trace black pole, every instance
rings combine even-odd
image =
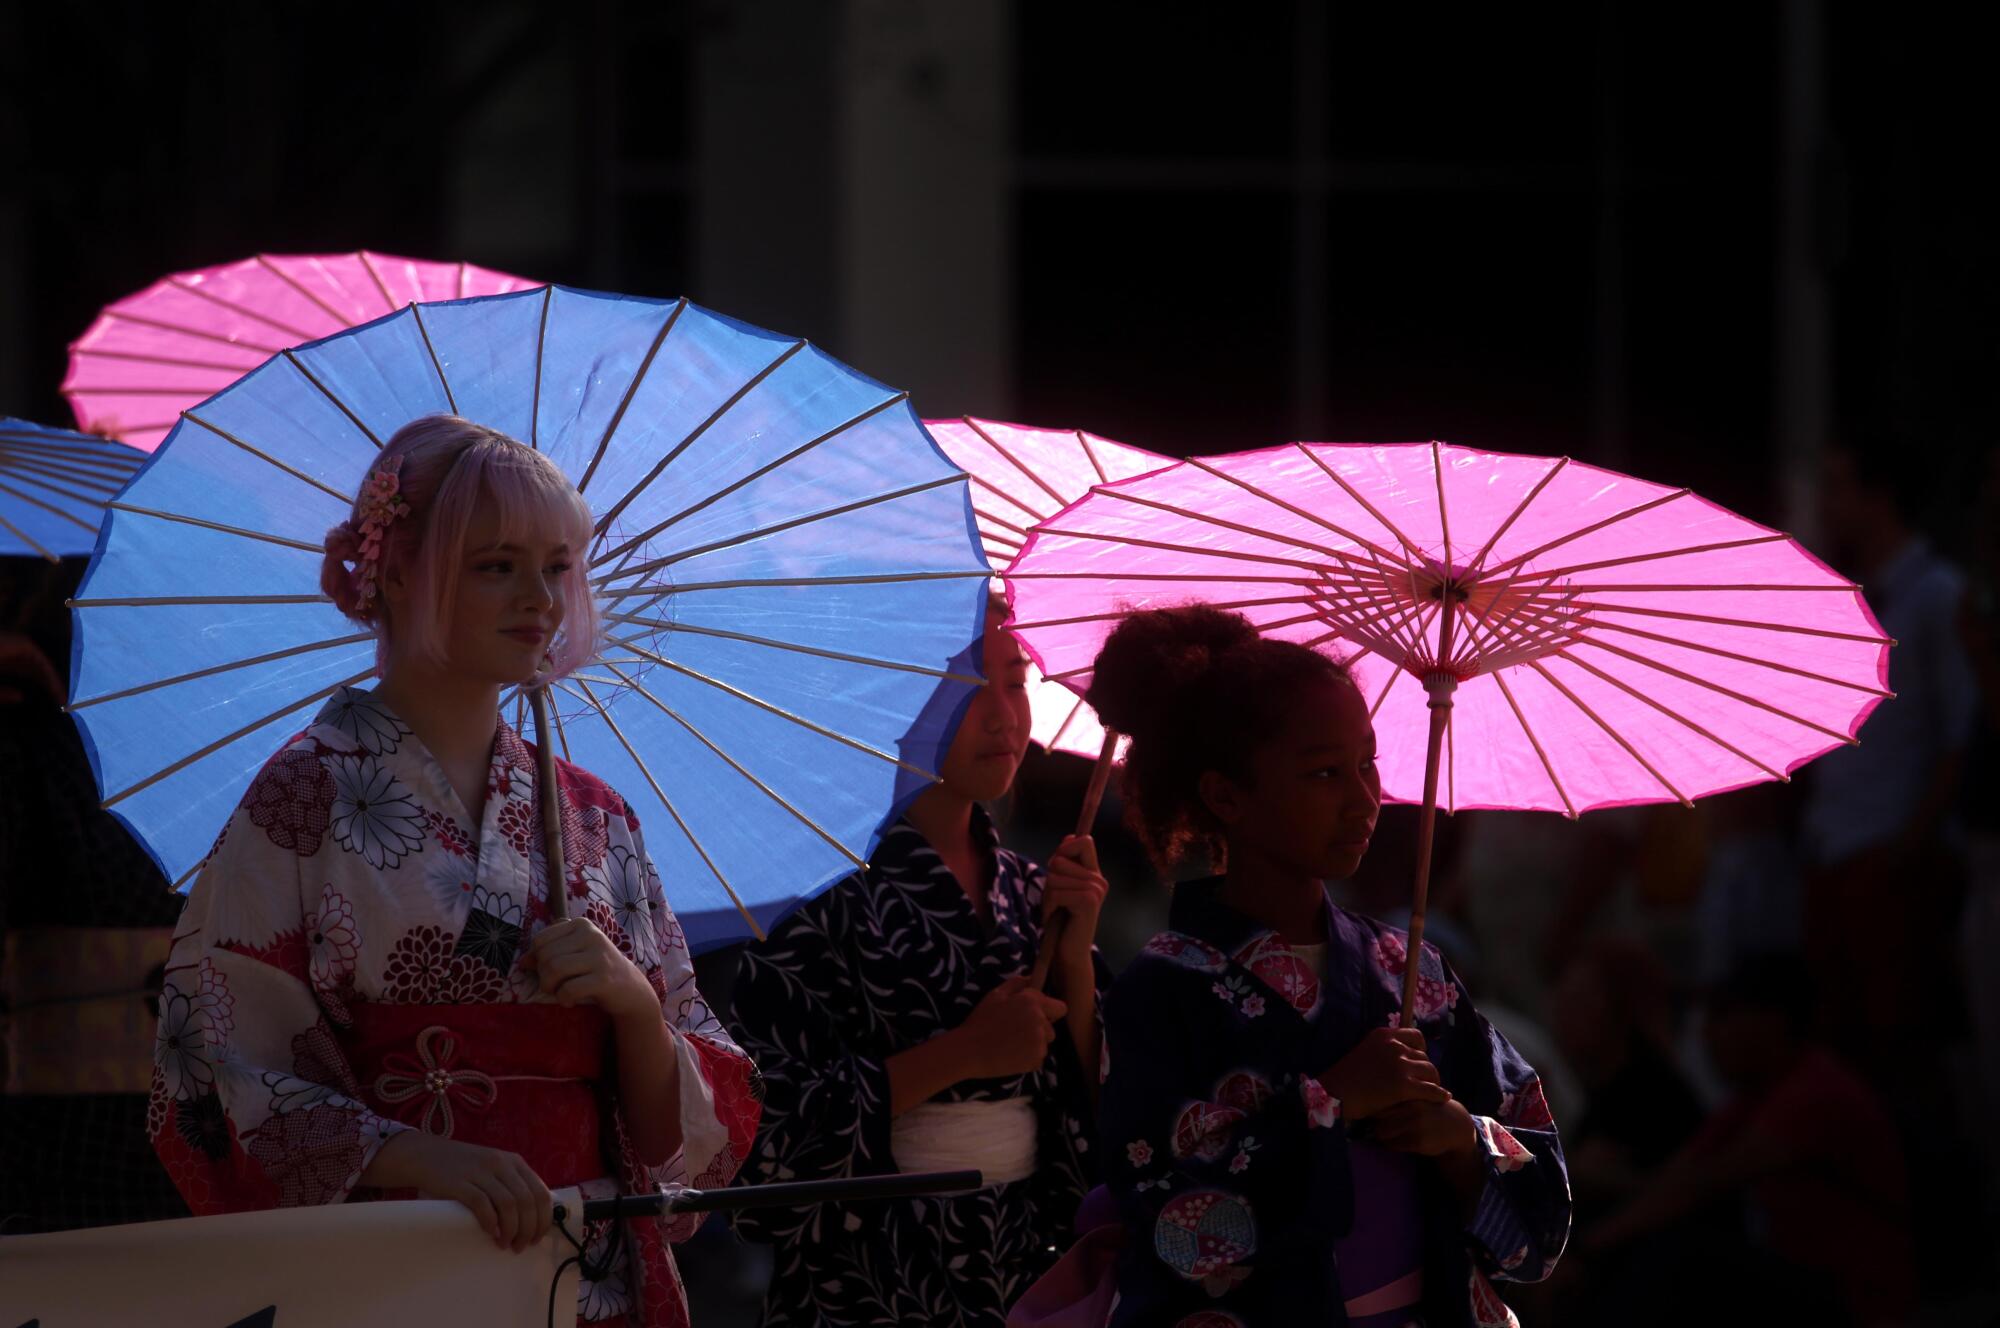
[[[825,1202],[858,1202],[902,1197],[947,1195],[979,1189],[985,1184],[981,1171],[965,1170],[787,1182],[709,1190],[672,1187],[656,1193],[627,1195],[585,1201],[583,1216],[588,1221],[641,1217],[655,1217],[684,1212],[728,1211],[766,1207],[796,1207]],[[566,1216],[559,1205],[555,1216],[560,1223]]]

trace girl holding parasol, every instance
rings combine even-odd
[[[1223,874],[1177,887],[1170,921],[1108,993],[1101,1127],[1108,1179],[1126,1228],[1111,1324],[1241,1325],[1298,1321],[1389,1328],[1407,1323],[1500,1325],[1511,1319],[1488,1280],[1536,1280],[1550,1272],[1568,1236],[1569,1196],[1561,1147],[1534,1070],[1483,1020],[1433,947],[1421,946],[1414,1027],[1399,1027],[1406,936],[1332,905],[1322,882],[1351,874],[1367,848],[1382,795],[1368,707],[1342,665],[1306,645],[1264,637],[1241,615],[1200,605],[1135,612],[1115,629],[1096,659],[1088,699],[1108,725],[1132,737],[1124,780],[1139,830],[1163,861],[1205,848]]]
[[[523,1248],[551,1222],[550,1187],[581,1184],[587,1196],[729,1179],[747,1150],[757,1115],[753,1067],[700,1000],[686,947],[628,804],[584,769],[553,761],[560,853],[547,853],[537,753],[498,714],[502,689],[562,676],[594,653],[599,622],[584,573],[592,516],[574,486],[545,455],[464,419],[433,415],[403,427],[370,465],[349,519],[327,534],[322,586],[340,609],[376,635],[380,686],[337,690],[306,729],[269,760],[236,809],[195,882],[167,969],[150,1124],[156,1148],[197,1214],[419,1193],[461,1201],[501,1245]],[[630,1223],[630,1241],[595,1232],[582,1290],[584,1322],[659,1325],[685,1323],[687,1310],[668,1243],[692,1235],[698,1216]]]
[[[983,804],[1008,793],[1030,738],[1028,665],[997,596],[988,606],[982,643],[986,685],[975,694],[942,763],[940,777],[886,834],[867,868],[809,903],[744,952],[732,997],[733,1030],[757,1059],[767,1087],[763,1124],[743,1176],[760,1182],[977,1167],[989,1184],[973,1194],[896,1203],[759,1211],[738,1216],[739,1232],[777,1247],[764,1323],[1000,1328],[1009,1307],[1070,1241],[1073,1213],[1097,1173],[1090,1142],[1091,1091],[1100,1044],[1097,1002],[1107,973],[1092,944],[1106,886],[1087,835],[1066,839],[1046,869],[1003,847]],[[1053,957],[1051,996],[1029,978],[1048,917],[1059,907],[1072,916]]]

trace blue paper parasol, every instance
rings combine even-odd
[[[452,411],[544,450],[577,482],[599,519],[591,560],[608,627],[605,649],[552,696],[562,754],[612,782],[632,803],[695,950],[765,927],[866,860],[885,821],[930,781],[972,687],[988,569],[979,552],[963,476],[934,445],[905,399],[810,346],[693,306],[550,287],[421,305],[281,354],[185,415],[115,508],[77,598],[73,704],[108,808],[128,824],[174,882],[186,883],[261,763],[336,689],[371,677],[374,643],[316,592],[324,531],[346,517],[354,487],[381,443],[414,417]],[[502,698],[519,726],[520,698]]]
[[[109,501],[146,460],[145,452],[96,436],[0,417],[0,557],[36,557],[50,561],[91,553]]]

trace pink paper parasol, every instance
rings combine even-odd
[[[1125,611],[1200,600],[1242,612],[1267,633],[1315,645],[1344,641],[1377,729],[1385,797],[1423,804],[1411,950],[1421,941],[1433,808],[1582,810],[1693,798],[1778,778],[1854,736],[1886,691],[1888,640],[1856,587],[1791,540],[1690,493],[1565,460],[1423,445],[1299,444],[1200,460],[1096,490],[1038,528],[1008,572],[1018,634],[1049,677],[1082,691],[1099,645]]]
[[[950,459],[971,477],[971,497],[983,548],[991,565],[1003,574],[1020,551],[1034,525],[1061,510],[1096,486],[1155,471],[1173,464],[1172,458],[1073,429],[1047,429],[964,417],[950,420],[926,420],[925,425]],[[1034,716],[1032,739],[1047,749],[1096,758],[1104,744],[1105,732],[1092,711],[1074,691],[1046,681],[1035,671],[1029,683]]]
[[[64,388],[80,427],[151,452],[179,419],[180,412],[217,393],[274,354],[403,309],[407,304],[508,292],[540,283],[466,263],[434,262],[361,251],[326,255],[259,255],[236,262],[171,275],[108,306],[73,345]]]

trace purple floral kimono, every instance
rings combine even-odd
[[[1446,1088],[1473,1113],[1485,1155],[1486,1185],[1468,1220],[1462,1200],[1428,1162],[1378,1148],[1349,1125],[1317,1079],[1371,1031],[1398,1019],[1406,935],[1326,903],[1327,949],[1320,971],[1278,937],[1218,901],[1219,880],[1178,886],[1168,930],[1155,937],[1108,994],[1101,1126],[1104,1165],[1126,1229],[1112,1324],[1220,1328],[1286,1323],[1384,1325],[1420,1320],[1429,1328],[1513,1322],[1490,1282],[1539,1280],[1551,1272],[1569,1234],[1570,1194],[1558,1135],[1533,1068],[1475,1011],[1465,989],[1428,944],[1422,951],[1417,1019]]]

